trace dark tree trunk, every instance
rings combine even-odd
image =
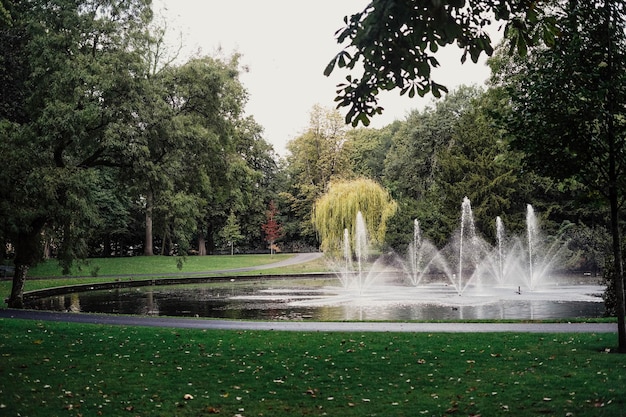
[[[148,192],[146,199],[145,231],[144,252],[144,256],[151,256],[154,254],[153,249],[153,196],[152,192]]]
[[[112,251],[112,242],[109,234],[106,234],[104,237],[102,254],[102,257],[107,258],[111,257]]]
[[[24,307],[23,300],[23,295],[24,287],[29,267],[28,265],[20,264],[21,265],[16,264],[13,277],[11,294],[9,298],[7,303],[9,308],[21,309]]]
[[[211,254],[215,253],[215,242],[213,236],[213,226],[209,223],[206,239],[207,252]]]
[[[611,203],[611,223],[612,243],[613,253],[615,261],[615,288],[616,312],[618,323],[618,351],[621,353],[626,353],[626,302],[624,292],[624,273],[623,260],[621,246],[621,240],[619,228],[618,203],[616,187],[611,187]]]
[[[29,230],[18,234],[14,242],[15,248],[14,273],[11,294],[7,302],[9,308],[23,308],[23,296],[24,286],[28,271],[40,258],[42,248],[41,245],[41,235],[46,222],[42,217],[32,222]]]

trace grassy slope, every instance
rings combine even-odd
[[[130,279],[134,276],[146,274],[156,277],[172,274],[183,276],[190,272],[206,271],[209,277],[212,271],[239,268],[269,264],[287,259],[294,255],[288,254],[271,255],[250,255],[187,257],[182,269],[178,269],[176,265],[176,258],[157,256],[151,257],[105,258],[91,259],[80,268],[76,268],[69,276],[64,276],[58,262],[49,260],[31,269],[29,276],[38,278],[26,280],[25,291],[30,291],[53,287],[79,284],[108,282],[118,279]],[[312,262],[274,269],[233,274],[234,275],[260,275],[317,272],[326,271],[325,261],[321,258]],[[0,301],[9,296],[11,288],[11,280],[0,281]],[[97,275],[93,276],[88,272],[98,267]],[[123,278],[115,278],[116,274]]]
[[[334,416],[418,416],[422,415],[505,416],[549,415],[564,416],[622,416],[626,406],[626,355],[605,353],[604,348],[615,344],[613,334],[475,334],[313,333],[246,331],[212,331],[117,327],[0,319],[0,339],[0,414],[39,416],[119,415],[140,416],[200,416],[218,413],[227,416],[261,416],[327,415]]]

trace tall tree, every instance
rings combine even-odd
[[[620,224],[621,207],[624,200],[626,188],[626,55],[626,12],[623,2],[607,1],[571,1],[563,4],[560,10],[562,31],[561,39],[552,50],[536,51],[524,62],[514,62],[498,68],[499,78],[511,95],[513,106],[508,126],[516,136],[513,144],[526,153],[526,163],[534,169],[557,178],[572,177],[602,194],[610,209],[610,225],[615,276],[615,297],[617,306],[619,350],[626,353],[626,311],[624,295],[624,278]]]
[[[152,17],[148,0],[111,1],[47,0],[30,0],[5,3],[14,23],[0,30],[0,48],[11,59],[0,64],[0,79],[11,80],[7,95],[2,95],[0,109],[0,156],[5,163],[0,175],[2,184],[13,184],[0,190],[0,216],[5,220],[2,225],[4,238],[11,242],[15,249],[15,271],[9,307],[21,307],[24,284],[29,267],[38,260],[41,236],[45,228],[62,232],[62,258],[69,262],[81,246],[78,232],[84,230],[85,218],[93,214],[92,182],[93,170],[101,166],[119,166],[130,162],[127,157],[137,133],[136,115],[140,107],[136,74],[142,71],[141,51],[136,49],[132,40],[143,36],[143,29]]]
[[[235,150],[231,158],[230,167],[227,177],[230,188],[228,202],[228,206],[238,214],[241,221],[241,228],[246,240],[241,242],[250,248],[259,248],[265,245],[260,226],[266,219],[266,211],[268,204],[276,198],[278,188],[275,180],[278,171],[277,162],[277,157],[272,146],[263,137],[263,129],[251,116],[239,120],[236,124],[234,139],[235,143]]]
[[[496,216],[502,216],[511,230],[522,227],[522,219],[528,203],[537,201],[536,197],[546,192],[538,175],[531,172],[522,175],[521,153],[510,150],[506,132],[502,129],[493,128],[495,123],[490,114],[500,111],[501,93],[496,90],[491,90],[472,98],[453,126],[449,144],[438,151],[436,158],[437,162],[434,174],[433,185],[427,192],[426,200],[431,206],[434,201],[441,200],[441,209],[439,213],[446,235],[450,235],[458,225],[459,205],[465,196],[471,200],[476,226],[495,241],[495,230],[493,226]],[[530,192],[537,188],[536,196]]]
[[[295,229],[299,231],[300,236],[310,240],[314,239],[315,234],[310,222],[312,208],[316,199],[325,192],[326,187],[334,179],[341,178],[348,174],[347,154],[343,151],[343,147],[346,141],[345,126],[342,121],[341,115],[335,110],[316,105],[311,111],[309,128],[306,132],[288,143],[287,148],[290,153],[287,157],[288,168],[287,173],[290,179],[289,189],[283,195],[297,223]],[[289,238],[298,238],[293,235]]]
[[[229,159],[234,151],[233,138],[237,121],[246,98],[246,93],[238,79],[239,72],[238,55],[226,59],[207,57],[195,58],[179,66],[170,65],[149,78],[154,88],[153,101],[144,110],[146,121],[141,137],[142,153],[137,155],[137,162],[134,167],[138,192],[145,198],[146,230],[145,255],[152,255],[152,221],[162,241],[162,250],[174,236],[180,249],[186,248],[190,238],[198,233],[198,222],[203,223],[202,230],[206,230],[207,207],[217,198],[218,205],[224,203],[218,188],[230,186],[224,174],[228,169]]]
[[[392,124],[381,129],[364,128],[351,130],[347,132],[344,148],[349,166],[349,175],[353,175],[357,177],[364,177],[373,179],[379,182],[383,181],[385,159],[392,145],[393,134],[401,123],[397,121]]]
[[[433,108],[426,108],[423,112],[413,111],[394,135],[393,142],[385,163],[385,182],[396,198],[410,198],[419,201],[432,184],[437,164],[437,156],[439,151],[451,143],[455,125],[466,110],[471,107],[472,100],[480,94],[480,90],[474,87],[462,87],[447,96],[444,100],[437,102]]]

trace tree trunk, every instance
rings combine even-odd
[[[624,273],[623,260],[619,227],[618,205],[617,192],[613,186],[610,191],[612,245],[615,262],[615,270],[616,312],[618,323],[618,351],[621,353],[626,353],[626,301],[624,291]]]
[[[206,256],[207,254],[206,245],[206,241],[203,235],[201,233],[198,237],[198,255],[201,256]]]
[[[21,265],[16,264],[15,267],[10,298],[8,300],[8,308],[22,309],[24,307],[23,300],[23,292],[26,279],[29,268],[29,265],[19,264]]]
[[[28,231],[19,233],[16,238],[14,244],[15,249],[14,272],[11,294],[7,302],[9,308],[23,308],[23,294],[24,286],[28,271],[31,266],[37,262],[41,253],[41,234],[46,223],[46,219],[38,218],[31,223]]]
[[[153,195],[151,191],[146,195],[146,204],[145,227],[144,256],[153,256],[153,218],[152,220],[153,212]]]
[[[209,223],[207,230],[206,243],[207,241],[207,252],[211,254],[215,253],[215,243],[214,239],[213,226]]]

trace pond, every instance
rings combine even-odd
[[[336,278],[296,279],[266,279],[240,281],[234,279],[215,283],[121,288],[79,292],[28,300],[27,308],[47,310],[99,313],[263,320],[303,320],[326,321],[383,320],[395,321],[414,320],[493,319],[557,319],[583,317],[602,317],[605,311],[601,296],[605,288],[598,284],[563,282],[558,285],[520,293],[512,288],[485,288],[459,296],[452,289],[439,285],[428,285],[417,287],[389,285],[371,288],[366,291],[356,293],[341,287]]]

